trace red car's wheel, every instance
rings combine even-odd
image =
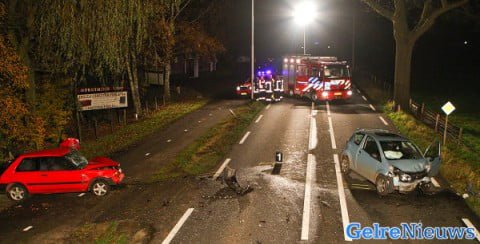
[[[92,184],[91,189],[91,191],[94,195],[99,196],[104,196],[108,194],[110,190],[110,186],[106,181],[102,180],[97,180]]]
[[[11,200],[19,202],[24,200],[28,198],[29,196],[28,190],[22,185],[20,184],[12,184],[11,186],[7,188],[7,194],[8,196]]]

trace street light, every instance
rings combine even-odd
[[[293,15],[294,17],[295,22],[300,25],[303,26],[304,45],[303,46],[304,56],[306,53],[306,26],[313,21],[316,17],[316,7],[314,3],[312,2],[305,1],[297,5],[294,9]]]
[[[254,46],[254,6],[254,0],[252,0],[251,3],[251,99],[254,100],[254,94],[255,88],[254,83],[255,79],[254,68],[255,57]]]

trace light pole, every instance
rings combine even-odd
[[[252,0],[251,3],[252,7],[251,12],[251,99],[254,100],[254,94],[255,88],[254,84],[255,78],[255,73],[254,66],[255,58],[254,53],[255,55],[254,48],[254,0]]]
[[[303,52],[305,56],[306,54],[306,31],[307,25],[315,19],[316,15],[316,6],[312,3],[314,2],[304,1],[295,7],[293,14],[295,21],[299,25],[303,26]]]

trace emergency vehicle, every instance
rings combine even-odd
[[[349,67],[346,61],[340,61],[335,57],[305,56],[286,56],[284,60],[282,67],[285,84],[284,93],[290,95],[306,96],[314,100],[319,100],[321,101],[339,99],[348,99],[352,96],[351,85],[351,79]]]
[[[252,89],[250,79],[247,79],[246,81],[237,85],[236,90],[236,94],[239,96],[245,96],[250,97],[251,95]]]

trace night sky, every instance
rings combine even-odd
[[[324,56],[337,56],[341,59],[351,61],[354,16],[355,16],[356,66],[362,69],[376,74],[388,80],[393,80],[394,52],[394,43],[391,22],[374,13],[359,1],[353,0],[316,0],[318,15],[316,20],[307,26],[307,53]],[[423,36],[415,46],[412,77],[414,86],[422,87],[434,85],[442,88],[447,87],[452,80],[460,80],[466,83],[465,87],[475,86],[480,88],[480,55],[479,24],[475,25],[467,21],[459,21],[450,17],[442,17],[437,21],[436,25]],[[303,28],[295,24],[292,14],[296,1],[292,0],[256,0],[255,41],[257,62],[262,62],[268,58],[274,58],[278,59],[287,54],[303,53]],[[230,57],[250,56],[250,15],[251,1],[247,0],[233,1],[229,9],[224,23],[227,35],[222,36]]]

